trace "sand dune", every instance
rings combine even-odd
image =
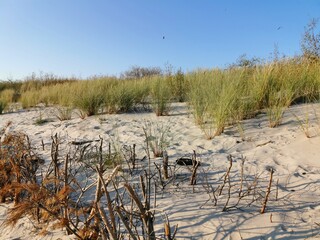
[[[172,225],[178,224],[177,239],[311,239],[320,237],[320,206],[319,202],[320,190],[320,162],[319,158],[320,134],[320,123],[315,114],[320,109],[320,105],[302,105],[292,106],[286,111],[281,125],[276,128],[269,128],[266,114],[262,113],[255,118],[243,121],[244,136],[240,136],[236,127],[227,127],[223,134],[211,140],[206,140],[200,128],[194,124],[194,120],[186,104],[174,104],[170,116],[157,117],[152,113],[136,113],[113,115],[102,115],[89,117],[83,120],[75,114],[71,120],[60,122],[54,115],[54,108],[45,108],[41,110],[42,118],[49,120],[41,125],[34,125],[40,114],[40,109],[5,114],[0,116],[0,130],[9,121],[13,122],[6,132],[21,131],[29,135],[33,145],[40,148],[42,139],[47,149],[41,153],[44,158],[49,158],[51,136],[57,133],[66,143],[77,140],[97,140],[100,136],[107,140],[111,138],[121,144],[137,144],[137,155],[142,158],[145,154],[144,145],[145,138],[142,127],[150,121],[154,126],[168,127],[169,139],[168,153],[170,164],[174,165],[176,159],[183,156],[192,154],[195,149],[198,158],[202,163],[199,169],[199,178],[194,188],[189,185],[189,170],[183,166],[176,167],[176,178],[174,183],[168,185],[158,196],[157,207],[167,213]],[[236,191],[238,187],[237,182],[240,178],[241,164],[241,159],[245,158],[244,173],[249,182],[257,175],[259,180],[259,186],[256,197],[266,191],[270,174],[268,170],[272,167],[275,170],[270,198],[265,215],[260,213],[261,204],[260,200],[249,205],[250,199],[245,200],[236,207],[223,212],[222,209],[226,200],[226,195],[221,195],[215,207],[204,187],[211,184],[215,189],[229,166],[228,157],[231,153],[233,161],[231,175],[234,183],[232,191]],[[70,239],[64,235],[62,230],[53,230],[45,236],[37,236],[29,218],[22,219],[14,228],[4,228],[1,224],[6,217],[5,212],[12,205],[0,204],[0,239]],[[311,138],[306,137],[296,116],[303,120],[308,114]],[[278,180],[278,198],[276,201],[276,184]],[[231,199],[229,206],[238,200]],[[154,159],[155,162],[161,162],[161,159]],[[157,227],[162,228],[160,220]]]

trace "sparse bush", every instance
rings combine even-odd
[[[312,19],[305,29],[301,43],[301,47],[303,54],[303,56],[307,59],[312,62],[320,60],[320,31],[319,33],[315,33],[318,21],[317,19]]]
[[[128,79],[140,79],[145,77],[158,76],[162,75],[162,70],[158,67],[144,67],[134,66],[130,69],[121,74],[121,78]]]

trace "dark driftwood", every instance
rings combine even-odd
[[[169,166],[168,161],[168,156],[167,151],[164,151],[163,154],[163,166],[164,178],[165,180],[169,178],[168,175],[168,164]]]
[[[178,165],[187,166],[192,166],[194,164],[194,160],[192,158],[182,157],[178,159],[177,158],[176,162]],[[200,162],[199,161],[195,161],[198,163],[195,163],[200,165]]]
[[[101,140],[85,140],[81,141],[71,141],[71,144],[74,145],[82,145],[94,142],[98,142]]]

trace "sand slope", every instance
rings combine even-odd
[[[57,133],[67,142],[74,140],[95,140],[101,137],[129,145],[137,144],[137,155],[142,158],[145,154],[144,147],[144,136],[142,128],[148,121],[155,125],[169,128],[169,143],[168,151],[170,163],[174,165],[176,159],[182,156],[191,154],[195,150],[199,159],[202,163],[199,169],[198,183],[193,189],[189,184],[190,171],[185,167],[176,167],[176,180],[159,193],[157,201],[157,208],[165,210],[168,215],[172,225],[179,224],[177,239],[308,239],[320,238],[320,153],[320,124],[316,116],[316,112],[320,113],[320,105],[301,105],[290,107],[286,112],[282,123],[279,127],[272,129],[268,127],[267,115],[262,113],[254,119],[245,120],[243,123],[245,140],[241,139],[236,127],[228,127],[222,135],[210,140],[206,140],[201,130],[194,123],[192,115],[185,104],[174,104],[170,116],[157,117],[152,113],[136,113],[113,115],[102,115],[90,117],[83,120],[75,115],[71,120],[60,122],[54,115],[54,108],[46,108],[41,110],[42,117],[50,121],[39,126],[34,124],[40,115],[40,110],[21,111],[16,113],[9,113],[0,116],[0,130],[8,121],[12,121],[12,125],[5,131],[22,131],[30,136],[32,143],[40,148],[41,141],[45,142],[46,150],[43,154],[43,158],[49,158],[51,136]],[[221,211],[226,200],[225,194],[219,197],[217,207],[209,199],[210,195],[205,191],[208,184],[215,188],[221,180],[229,164],[227,157],[230,153],[233,157],[232,178],[232,191],[236,192],[239,186],[241,159],[245,157],[244,174],[249,184],[257,175],[259,180],[256,197],[265,193],[270,174],[268,170],[271,166],[275,170],[270,200],[265,214],[259,214],[261,201],[257,201],[248,206],[249,199],[243,201],[236,208],[232,208],[226,212]],[[25,220],[20,222],[13,228],[4,229],[1,223],[5,218],[5,213],[8,205],[2,204],[0,208],[0,239],[69,239],[63,235],[63,231],[55,230],[45,237],[35,237],[31,221]],[[305,137],[296,115],[302,120],[309,116],[311,138]],[[278,199],[276,202],[276,184],[278,180]],[[238,199],[232,197],[230,205]],[[158,228],[162,227],[160,220]],[[160,163],[160,159],[153,160]]]

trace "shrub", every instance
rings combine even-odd
[[[320,57],[320,32],[315,34],[315,30],[317,26],[318,20],[316,19],[312,19],[305,29],[301,43],[301,47],[303,54],[303,56],[309,60],[310,61],[319,61]]]

